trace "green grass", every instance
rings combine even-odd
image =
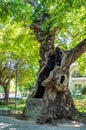
[[[21,100],[16,100],[16,111],[21,112],[22,112],[25,106],[26,99],[19,99]],[[15,110],[15,100],[13,99],[9,101],[11,102],[11,104],[5,105],[2,103],[2,105],[0,105],[0,108],[8,108],[12,110]]]
[[[9,105],[1,105],[0,108],[8,108],[12,110],[15,110],[15,104],[11,104]],[[20,105],[16,105],[16,110],[20,112],[22,112],[24,108],[25,104],[18,104]]]
[[[85,112],[86,114],[86,96],[83,97],[85,98],[77,98],[75,99],[74,97],[74,102],[77,109],[81,112]]]

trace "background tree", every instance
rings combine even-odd
[[[39,58],[39,53],[38,49],[39,47],[39,43],[34,39],[34,35],[32,35],[32,31],[29,28],[27,29],[20,24],[20,22],[18,23],[11,24],[11,19],[9,19],[9,21],[5,24],[7,25],[3,24],[5,23],[1,24],[1,40],[0,49],[0,53],[2,57],[0,59],[1,68],[0,71],[0,83],[4,89],[5,93],[5,98],[8,103],[9,91],[10,85],[10,81],[12,78],[12,77],[16,78],[16,67],[17,61],[19,61],[18,66],[18,84],[20,87],[24,86],[28,86],[28,90],[34,82],[37,70],[38,70],[37,68],[39,67],[37,62]]]

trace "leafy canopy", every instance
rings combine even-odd
[[[22,72],[24,71],[22,78],[23,79],[21,83],[19,84],[22,84],[22,82],[26,83],[32,81],[34,81],[36,73],[33,73],[38,69],[39,49],[39,44],[36,40],[31,29],[30,30],[30,25],[37,19],[41,17],[44,13],[49,15],[49,17],[43,20],[39,26],[46,33],[49,29],[49,33],[52,33],[55,28],[57,28],[57,33],[55,39],[55,45],[57,45],[66,50],[69,50],[75,46],[83,39],[86,37],[86,4],[85,0],[45,0],[47,1],[41,0],[0,0],[0,25],[1,33],[0,31],[1,36],[0,45],[0,53],[5,54],[0,57],[0,61],[4,60],[3,59],[2,57],[4,57],[4,59],[8,59],[6,54],[8,53],[12,54],[12,58],[14,59],[18,59],[20,58],[22,62],[21,62],[20,66],[24,65],[28,63],[29,69],[25,68],[27,69],[22,70]],[[84,71],[85,68],[86,60],[86,54],[84,54],[78,60]],[[25,74],[27,76],[24,78]]]

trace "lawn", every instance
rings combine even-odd
[[[4,105],[3,102],[1,106],[0,104],[0,108],[8,108],[12,110],[16,110],[18,112],[22,113],[21,112],[23,111],[26,101],[26,99],[22,98],[24,99],[20,99],[16,100],[16,109],[15,108],[15,100],[13,99],[10,100],[11,103],[7,105]]]
[[[76,100],[74,97],[74,102],[77,109],[81,112],[85,112],[86,114],[86,96],[80,98],[76,98]]]

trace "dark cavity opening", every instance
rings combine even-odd
[[[37,87],[36,85],[37,89],[35,95],[34,94],[33,98],[43,98],[45,90],[45,89],[44,85],[43,87],[41,83],[48,77],[50,73],[54,68],[55,64],[56,65],[60,66],[61,65],[62,57],[62,50],[61,52],[60,48],[56,47],[56,49],[54,53],[49,53],[51,54],[47,55],[47,57],[46,61],[47,59],[46,63],[47,63],[45,67],[43,66],[42,70],[41,68],[42,71],[40,71],[37,82]],[[61,82],[62,84],[65,78],[63,75],[61,78]]]
[[[62,53],[60,49],[61,48],[56,47],[55,54],[55,64],[59,66],[61,65],[62,57]]]
[[[64,74],[63,76],[62,74],[60,82],[62,84],[64,82],[65,78]]]
[[[33,98],[43,98],[45,90],[45,89],[44,85],[43,87],[41,83],[49,76],[50,72],[54,69],[55,63],[55,54],[51,54],[48,56],[48,60],[46,65],[42,70],[39,75],[37,83],[37,87],[36,85],[37,89],[37,90]]]

